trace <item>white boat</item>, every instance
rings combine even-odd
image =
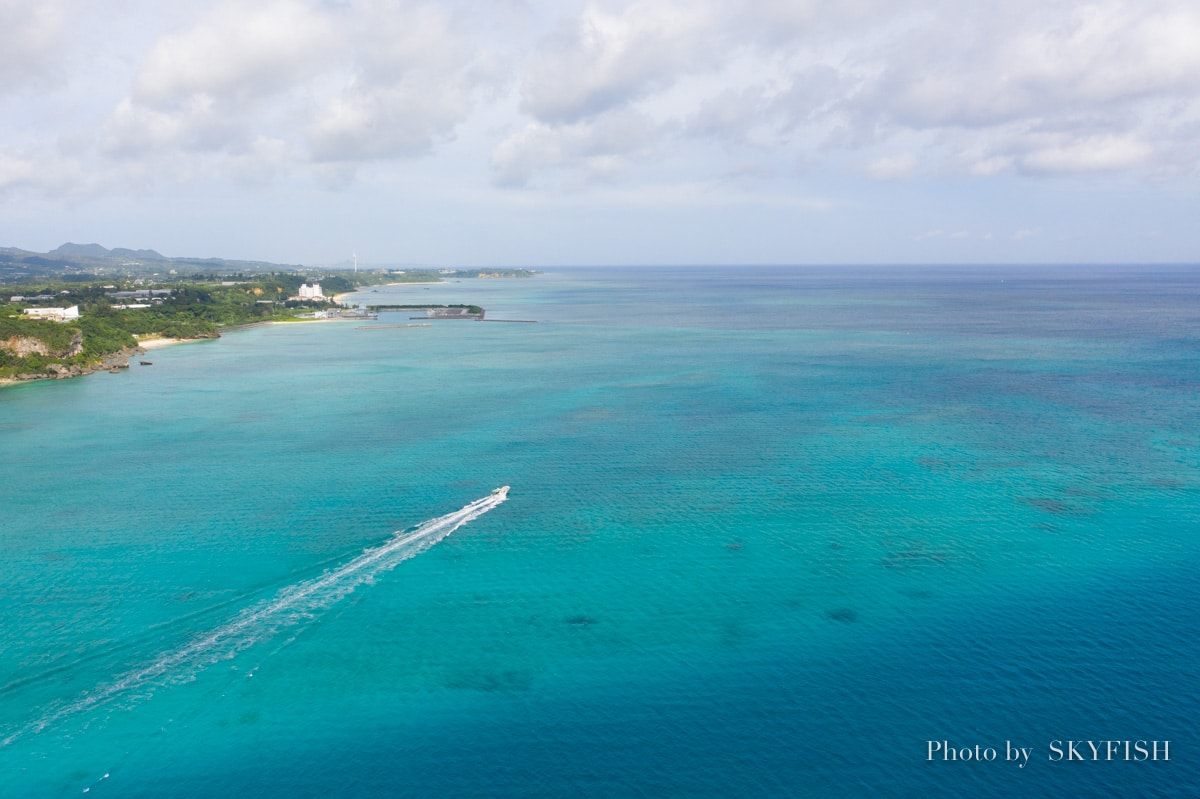
[[[506,485],[495,489],[490,493],[494,496],[499,496],[506,499],[510,486]]]

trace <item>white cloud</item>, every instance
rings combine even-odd
[[[841,214],[868,207],[862,176],[900,183],[888,190],[937,205],[963,190],[979,192],[974,208],[1000,214],[1032,188],[1116,182],[1191,191],[1200,163],[1200,9],[1192,0],[1018,0],[992,5],[903,0],[504,0],[480,6],[461,0],[183,0],[171,3],[0,0],[0,114],[13,121],[0,134],[0,185],[6,195],[144,194],[147,187],[210,190],[215,182],[267,191],[306,184],[340,190],[363,176],[381,196],[403,185],[406,196],[435,183],[449,195],[532,203],[539,192],[575,200],[645,196],[672,203],[706,186],[705,202],[754,204],[754,198],[829,197]],[[995,233],[998,241],[1036,220],[1024,218],[977,222],[945,215],[918,218],[890,219],[892,241],[907,239],[934,219]],[[828,224],[803,235],[837,236]]]
[[[1151,148],[1145,143],[1129,136],[1091,136],[1065,141],[1036,149],[1019,159],[1021,169],[1034,173],[1047,174],[1115,171],[1132,169],[1144,165],[1152,154]]]
[[[1196,133],[1180,123],[1200,114],[1200,6],[1172,1],[1135,4],[1110,0],[1093,4],[1015,2],[987,14],[972,6],[950,7],[928,15],[889,42],[882,52],[860,56],[856,67],[865,77],[861,92],[847,99],[857,125],[884,139],[908,131],[936,134],[929,146],[942,149],[948,160],[962,163],[970,174],[991,175],[1014,170],[1043,175],[1113,170],[1150,174],[1170,164],[1173,171],[1195,168],[1178,157],[1179,141],[1194,142]]]
[[[992,176],[1011,169],[1014,164],[1014,158],[1010,156],[990,156],[973,160],[968,167],[968,172],[973,175],[982,176]]]
[[[659,1],[634,3],[615,13],[590,4],[571,28],[546,41],[527,65],[522,87],[522,109],[540,121],[571,123],[670,87],[685,73],[719,63],[727,53],[717,16],[712,12],[712,4],[692,3],[680,4]]]
[[[13,154],[0,152],[0,190],[6,190],[25,185],[38,179],[39,171],[38,163],[30,159]]]
[[[1176,0],[1140,5],[1111,0],[1084,6],[1074,2],[1021,0],[993,9],[912,3],[754,2],[743,5],[718,0],[684,5],[668,0],[641,0],[629,3],[592,3],[538,47],[524,64],[520,108],[542,126],[539,140],[615,110],[632,109],[658,116],[658,147],[640,147],[643,153],[658,152],[681,130],[730,150],[766,148],[799,161],[822,160],[828,153],[872,147],[876,152],[901,139],[910,153],[870,160],[866,172],[881,181],[911,178],[918,161],[980,177],[1012,172],[1046,175],[1107,169],[1153,172],[1169,159],[1175,171],[1192,168],[1171,136],[1181,119],[1200,119],[1200,42],[1200,10]],[[521,183],[540,168],[535,157],[514,158],[515,141],[509,138],[493,152],[492,166],[523,163]],[[1146,149],[1087,141],[1140,139]],[[547,154],[543,166],[558,169],[562,159]],[[1076,144],[1046,146],[1048,135]],[[1180,130],[1176,137],[1191,143],[1196,132]],[[663,124],[663,113],[678,117],[680,125]],[[707,82],[709,91],[696,91],[697,80]]]
[[[722,140],[747,141],[755,124],[768,115],[773,99],[768,94],[765,86],[749,86],[723,90],[702,100],[687,121],[687,130],[695,135],[706,136]]]
[[[225,3],[188,31],[162,37],[148,54],[135,79],[132,94],[137,102],[160,108],[171,108],[202,95],[236,108],[252,98],[274,94],[292,87],[317,72],[341,41],[337,31],[328,17],[318,14],[299,0],[273,0],[265,3]]]
[[[493,151],[491,161],[495,184],[503,186],[525,186],[539,172],[567,169],[576,177],[588,180],[612,178],[626,169],[631,159],[642,155],[652,148],[657,137],[653,122],[647,116],[631,111],[615,111],[591,120],[556,126],[543,123],[534,123],[505,139]]]
[[[890,181],[903,180],[912,176],[918,164],[917,158],[912,153],[905,153],[894,156],[878,158],[867,165],[867,172],[872,178],[882,181]]]
[[[0,197],[52,194],[61,198],[75,199],[84,195],[90,190],[93,182],[76,161],[45,149],[37,149],[30,151],[0,151]]]
[[[878,71],[863,100],[898,123],[918,127],[951,126],[977,127],[1065,114],[1114,103],[1134,102],[1149,95],[1178,92],[1192,94],[1200,85],[1200,49],[1193,46],[1200,32],[1200,8],[1179,3],[1135,4],[1112,2],[1085,5],[1065,2],[1034,3],[1013,1],[1001,12],[982,14],[976,6],[950,6],[892,40],[873,65]]]
[[[329,98],[307,125],[307,136],[313,157],[317,162],[366,160],[419,155],[430,151],[437,141],[449,136],[471,113],[476,91],[493,86],[497,80],[486,54],[455,27],[454,20],[445,12],[433,6],[370,2],[361,5],[348,37],[354,51],[353,70],[347,82],[333,97]]]
[[[205,153],[242,153],[264,137],[275,138],[293,124],[304,103],[306,90],[328,65],[342,38],[332,19],[298,0],[273,0],[265,5],[226,1],[182,30],[159,37],[150,47],[132,79],[129,94],[118,103],[100,129],[99,144],[103,153],[123,160],[164,158],[183,152],[205,159]]]
[[[475,130],[480,169],[489,163],[497,185],[538,185],[539,176],[639,180],[635,166],[655,166],[665,153],[689,152],[692,180],[718,179],[746,161],[769,165],[768,174],[825,165],[862,170],[877,180],[916,179],[921,163],[978,177],[1124,171],[1160,177],[1194,172],[1200,125],[1200,9],[1174,0],[1139,5],[1113,0],[1084,5],[1064,0],[1020,0],[992,9],[876,0],[781,0],[682,2],[675,0],[603,0],[552,8],[563,17],[556,23],[535,7],[514,2],[481,15],[454,0],[270,0],[265,4],[228,0],[214,7],[199,2],[159,21],[172,27],[145,45],[128,89],[93,135],[101,157],[120,160],[198,158],[196,170],[163,167],[184,174],[216,168],[259,182],[302,165],[344,164],[320,170],[322,185],[343,185],[357,163],[428,156],[456,137],[464,125],[502,119],[488,131]],[[61,35],[62,15],[53,4],[37,14],[8,3],[0,11],[34,41]],[[277,142],[262,170],[250,170],[248,160],[264,141]]]
[[[275,0],[265,5],[228,1],[182,30],[159,38],[144,58],[133,81],[131,93],[118,104],[102,127],[101,144],[104,153],[123,158],[165,156],[173,152],[226,153],[215,165],[232,168],[235,179],[249,174],[246,159],[265,142],[281,143],[270,148],[269,168],[252,171],[261,178],[287,169],[279,158],[316,164],[412,157],[428,153],[471,114],[477,92],[497,86],[495,59],[465,36],[452,15],[434,3],[364,0],[339,5],[306,3],[300,0]],[[321,185],[340,186],[357,170],[351,166],[319,170]]]
[[[419,155],[429,151],[439,136],[448,135],[455,125],[464,119],[469,108],[469,95],[466,91],[426,92],[415,86],[402,83],[396,86],[380,87],[367,91],[351,89],[344,96],[335,98],[309,126],[308,138],[313,158],[317,162],[336,161],[355,161]]]
[[[63,45],[67,16],[61,4],[50,0],[34,3],[21,0],[0,0],[0,94],[23,87],[28,80],[42,81],[54,71],[63,58]]]
[[[179,148],[197,151],[213,151],[233,146],[238,139],[244,136],[245,128],[238,119],[217,108],[214,99],[207,95],[195,95],[179,107],[168,111],[161,110],[137,104],[127,98],[121,102],[106,121],[101,131],[100,145],[104,153],[122,159],[140,159],[152,157],[159,151]]]
[[[963,230],[955,231],[946,231],[939,229],[934,229],[918,235],[913,238],[917,241],[942,240],[948,239],[951,240],[964,240],[972,237],[971,232]]]
[[[267,185],[280,176],[290,171],[290,167],[299,159],[293,145],[283,140],[264,136],[257,136],[244,151],[232,153],[228,156],[228,171],[235,182],[243,186],[260,188]]]

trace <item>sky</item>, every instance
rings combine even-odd
[[[1103,263],[1200,262],[1200,4],[1193,0],[989,0],[491,0],[487,3],[446,0],[38,0],[0,0],[0,244],[44,252],[68,241],[157,250],[165,255],[251,259],[311,265],[361,264],[537,267],[586,264]]]

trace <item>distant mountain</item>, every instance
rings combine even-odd
[[[116,258],[129,259],[134,258],[144,260],[167,260],[164,256],[151,249],[142,249],[134,250],[123,248],[113,248],[110,252],[112,257]]]
[[[94,258],[101,259],[106,258],[156,260],[164,260],[164,256],[151,249],[134,250],[125,248],[115,248],[110,250],[96,243],[85,244],[66,243],[46,254],[50,256],[59,256],[63,258]]]
[[[48,253],[39,253],[8,247],[0,247],[0,284],[50,279],[76,281],[123,275],[171,275],[259,273],[279,271],[286,272],[308,272],[304,266],[254,261],[228,260],[217,258],[166,257],[151,249],[106,248],[99,244],[66,243]]]
[[[110,256],[110,251],[98,244],[87,244],[83,245],[71,243],[66,243],[54,250],[45,253],[50,256],[60,256],[64,258],[78,257],[91,258],[106,258]]]

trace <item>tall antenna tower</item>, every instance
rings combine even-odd
[[[356,250],[353,251],[354,271],[356,274],[357,272],[357,259]]]

